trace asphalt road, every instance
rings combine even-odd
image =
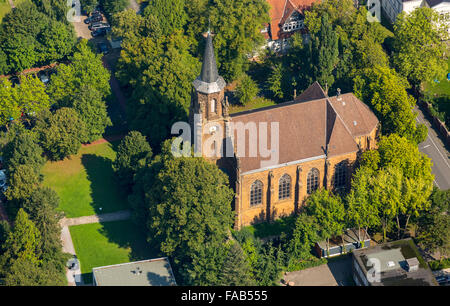
[[[433,127],[431,123],[426,119],[424,115],[420,109],[416,107],[415,110],[418,114],[416,120],[420,123],[422,123],[426,125],[428,129],[428,136],[426,140],[419,145],[419,150],[426,155],[431,158],[433,163],[432,172],[435,177],[434,184],[442,190],[450,189],[450,154],[444,145],[443,141],[439,138],[437,132]]]

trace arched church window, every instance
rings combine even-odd
[[[290,198],[291,190],[291,177],[287,174],[285,174],[280,178],[279,183],[279,200]]]
[[[250,206],[254,206],[257,205],[262,204],[262,197],[263,183],[260,181],[258,180],[254,182],[251,187],[250,198]]]
[[[347,169],[346,163],[343,161],[335,165],[334,183],[334,187],[337,188],[345,187],[346,183],[346,179]]]
[[[315,168],[314,168],[308,173],[307,180],[307,193],[310,194],[319,188],[319,170]]]

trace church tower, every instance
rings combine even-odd
[[[193,83],[192,95],[190,108],[189,121],[193,135],[192,139],[196,139],[196,152],[201,152],[202,156],[217,160],[215,152],[222,150],[222,143],[225,138],[225,123],[228,119],[228,104],[224,96],[226,82],[218,73],[211,33],[207,31],[206,42],[201,73]]]

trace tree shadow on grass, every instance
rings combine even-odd
[[[96,214],[107,213],[125,209],[127,208],[127,200],[125,195],[116,179],[112,166],[112,162],[110,159],[100,156],[92,154],[84,154],[81,158],[82,163],[85,168],[87,173],[87,177],[91,184],[91,192],[92,202],[91,204]]]

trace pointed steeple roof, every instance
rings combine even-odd
[[[218,77],[219,77],[215,58],[214,49],[212,41],[212,37],[210,31],[208,31],[206,41],[206,45],[203,60],[202,69],[200,77],[203,82],[210,83],[217,81]]]
[[[216,92],[220,92],[226,85],[224,80],[218,73],[217,65],[215,57],[214,50],[211,33],[208,30],[206,40],[206,45],[203,60],[202,68],[200,76],[193,82],[193,84],[196,90],[203,93],[208,94]]]

